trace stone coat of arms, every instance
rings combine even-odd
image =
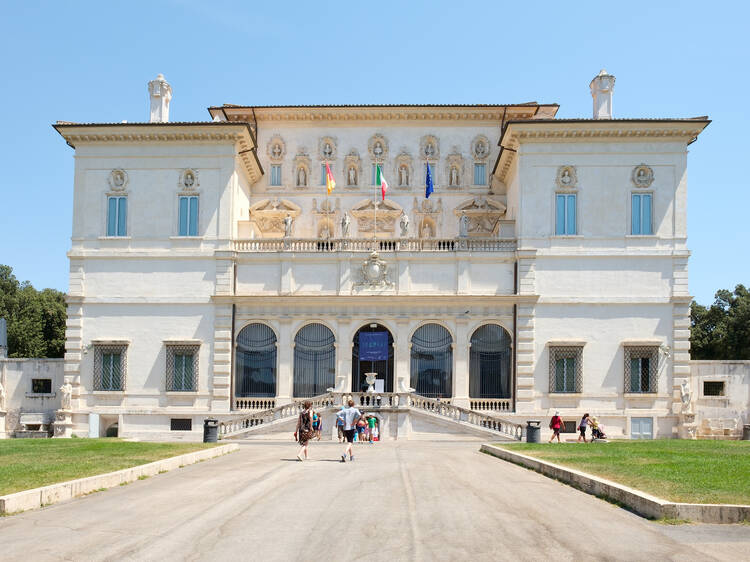
[[[363,263],[361,269],[361,280],[360,285],[364,285],[372,287],[389,287],[393,284],[388,278],[388,265],[379,255],[377,251],[373,251],[368,258]]]

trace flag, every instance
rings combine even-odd
[[[382,200],[384,201],[388,187],[388,185],[382,171],[380,163],[377,165],[376,184],[380,184],[381,188],[382,196]]]
[[[326,162],[326,183],[328,195],[334,190],[336,184],[334,179],[328,162]]]
[[[425,198],[429,199],[427,198],[432,194],[434,190],[433,181],[431,176],[429,162],[427,162],[426,167],[426,183]]]

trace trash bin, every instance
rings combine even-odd
[[[526,443],[540,443],[541,421],[535,420],[527,420],[526,435]]]
[[[750,424],[743,424],[742,440],[746,441],[750,441]]]
[[[217,419],[209,418],[204,419],[203,440],[204,443],[216,443],[218,440],[218,427],[219,423]]]

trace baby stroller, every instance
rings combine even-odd
[[[604,433],[603,426],[599,423],[595,419],[592,425],[592,440],[606,440],[606,434]]]

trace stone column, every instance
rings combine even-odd
[[[411,343],[408,332],[408,317],[400,317],[396,319],[397,332],[394,336],[394,392],[402,392],[410,387],[410,361]]]
[[[63,409],[60,409],[55,412],[54,429],[53,438],[68,438],[72,437],[72,429],[73,425],[72,418],[72,411]]]
[[[347,317],[339,318],[338,325],[338,333],[336,343],[337,363],[336,382],[335,387],[337,392],[351,392],[351,374],[352,368],[351,361],[353,349],[353,339],[351,318]]]
[[[294,344],[291,332],[291,318],[287,317],[282,317],[279,322],[279,340],[277,344],[278,367],[277,372],[277,396],[276,402],[277,406],[290,403],[292,398],[293,378],[293,348]]]

